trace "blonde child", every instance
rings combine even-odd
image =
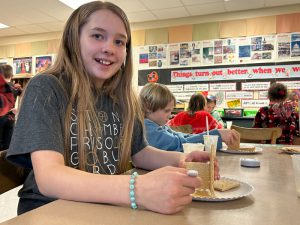
[[[184,207],[192,201],[191,193],[200,185],[201,180],[187,175],[187,170],[182,167],[184,161],[209,161],[209,155],[203,152],[195,152],[185,155],[178,152],[172,152],[162,151],[148,145],[144,139],[142,114],[135,95],[132,89],[131,34],[128,20],[124,12],[117,6],[108,2],[94,1],[81,6],[72,13],[66,24],[55,64],[41,75],[35,76],[29,83],[25,91],[19,114],[8,155],[8,159],[15,163],[32,169],[19,194],[20,198],[18,212],[20,214],[48,203],[56,199],[63,199],[76,201],[104,203],[129,206],[133,208],[142,207],[159,213],[170,214],[181,211]],[[124,173],[130,160],[136,166],[140,168],[153,171],[143,175],[118,175]]]
[[[176,151],[183,152],[183,143],[204,143],[203,135],[207,133],[191,134],[187,134],[179,132],[176,132],[166,125],[171,117],[171,113],[174,108],[176,100],[172,93],[165,85],[156,83],[149,83],[143,87],[140,92],[140,100],[145,118],[144,122],[146,129],[146,134],[147,140],[151,146],[161,149],[169,151]],[[232,130],[219,130],[215,129],[208,132],[212,135],[219,135],[217,149],[220,149],[222,146],[222,141],[229,143],[236,136],[236,132]]]

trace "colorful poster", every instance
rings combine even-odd
[[[300,33],[293,33],[291,36],[291,57],[299,57],[300,55]]]
[[[281,34],[277,36],[277,43],[278,41],[277,48],[277,58],[280,59],[289,59],[291,55],[290,45],[291,39],[291,35],[289,34]]]
[[[36,62],[35,65],[35,72],[36,74],[41,72],[48,68],[52,65],[52,56],[36,56],[35,61]]]
[[[170,63],[170,65],[179,65],[179,51],[180,49],[179,44],[170,44],[169,47]]]
[[[26,57],[22,58],[14,58],[13,60],[13,64],[14,74],[18,75],[21,74],[31,74],[32,70],[32,57]]]
[[[198,42],[194,42],[190,43],[191,52],[192,64],[199,64],[200,66],[201,60],[201,43],[199,40]]]
[[[202,63],[205,64],[213,64],[214,60],[214,42],[212,41],[203,41],[203,45],[202,52],[203,52],[202,57]]]

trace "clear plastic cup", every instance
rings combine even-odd
[[[210,152],[211,150],[212,143],[215,147],[216,148],[217,148],[218,138],[220,136],[216,135],[203,135],[204,139],[204,141],[205,151]]]
[[[229,129],[230,129],[232,125],[232,121],[226,121],[226,128]]]

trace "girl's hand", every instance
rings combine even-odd
[[[188,154],[184,154],[179,163],[179,167],[185,167],[184,164],[186,162],[208,162],[210,159],[210,153],[201,151],[194,151]],[[215,180],[216,180],[220,179],[219,168],[218,160],[215,157],[214,166],[214,176]]]
[[[191,195],[195,190],[195,188],[199,187],[201,183],[200,179],[196,177],[191,177],[187,175],[187,170],[184,168],[168,167],[164,167],[159,169],[155,170],[144,175],[139,175],[136,179],[136,198],[137,204],[146,208],[153,211],[165,214],[172,214],[181,211],[187,204],[191,203],[192,199]]]

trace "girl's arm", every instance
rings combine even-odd
[[[184,153],[171,151],[166,151],[158,149],[149,145],[148,145],[141,151],[136,154],[132,157],[132,161],[134,165],[140,168],[147,170],[153,170],[166,166],[171,166],[178,167],[180,161],[185,155]]]
[[[90,173],[75,169],[64,165],[64,160],[63,155],[57,152],[49,150],[41,150],[39,151],[35,151],[31,153],[31,158],[34,171],[35,177],[39,190],[43,195],[51,197],[69,200],[88,202],[96,202],[109,203],[119,205],[129,205],[129,175],[118,176],[95,174]]]
[[[129,181],[130,179],[128,175],[105,175],[88,173],[65,166],[63,156],[59,153],[49,150],[42,150],[31,153],[32,163],[37,184],[41,193],[46,196],[75,201],[91,202],[108,203],[118,205],[125,205],[129,206],[130,202],[129,197]],[[192,201],[191,195],[200,184],[199,178],[188,176],[185,168],[165,167],[151,172],[144,175],[139,175],[135,180],[135,196],[137,205],[159,213],[170,214],[181,211],[184,207]],[[152,167],[156,167],[171,163],[178,166],[180,153],[172,152],[166,155],[160,154],[153,149],[146,147],[143,154],[138,153],[135,160],[140,166],[140,157],[146,163],[145,156],[150,157],[149,161],[153,162],[155,156],[161,156],[165,162],[158,163]],[[147,168],[151,168],[150,164],[146,164]],[[167,160],[167,155],[172,156]],[[164,154],[164,151],[159,152]]]

